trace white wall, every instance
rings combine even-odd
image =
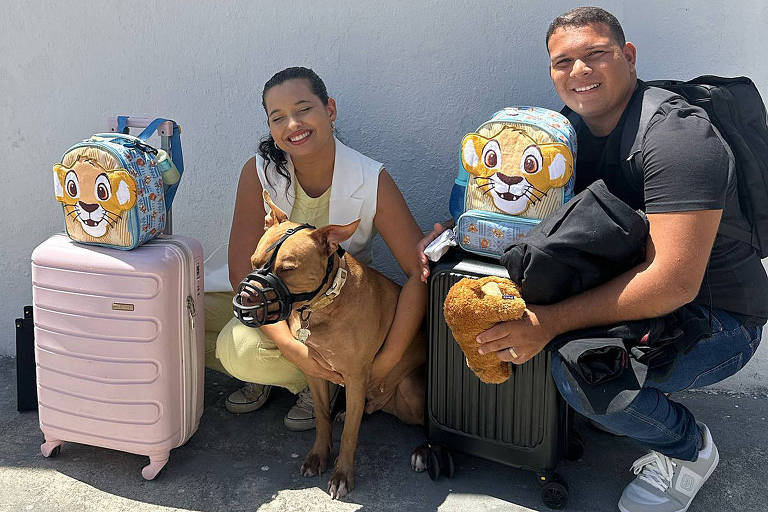
[[[259,97],[264,83],[274,72],[291,65],[306,65],[317,70],[340,107],[338,127],[345,142],[373,158],[385,162],[423,228],[447,216],[447,199],[457,165],[459,139],[497,109],[510,104],[534,104],[557,109],[561,105],[549,81],[544,36],[549,21],[575,4],[563,1],[533,3],[517,0],[498,2],[421,1],[355,2],[294,0],[285,2],[248,1],[48,2],[5,2],[0,25],[0,169],[6,205],[0,226],[0,273],[4,299],[0,303],[0,354],[13,354],[13,320],[31,300],[29,253],[51,233],[62,230],[61,210],[52,193],[50,167],[72,143],[107,128],[108,115],[164,115],[182,123],[186,172],[175,205],[175,232],[199,237],[208,253],[227,239],[237,176],[242,163],[255,152],[257,139],[267,131]],[[749,75],[768,99],[768,69],[763,38],[768,12],[764,2],[686,1],[657,1],[600,3],[619,18],[629,39],[638,46],[640,78],[693,77],[700,74]],[[768,348],[762,348],[754,363],[730,387],[768,387]],[[392,276],[398,272],[383,244],[377,244],[378,265]]]

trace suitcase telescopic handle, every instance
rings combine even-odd
[[[150,118],[134,117],[121,115],[109,118],[111,132],[127,134],[129,128],[141,128],[145,129],[137,136],[141,140],[146,141],[156,132],[161,136],[161,148],[169,153],[172,161],[178,171],[178,179],[164,191],[167,216],[167,228],[166,233],[170,234],[170,215],[171,205],[175,196],[184,168],[183,156],[180,137],[181,127],[174,121],[161,118]]]
[[[124,116],[118,116],[109,118],[110,132],[122,132],[122,128],[147,128],[156,119],[150,118]],[[166,120],[160,124],[157,129],[158,134],[163,137],[171,137],[174,133],[174,126],[178,126],[173,120]]]

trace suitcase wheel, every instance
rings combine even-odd
[[[55,458],[59,456],[61,448],[62,441],[47,441],[41,445],[40,449],[43,456],[47,458]]]
[[[539,474],[539,480],[541,484],[541,497],[543,502],[548,508],[556,510],[562,510],[567,506],[568,498],[568,487],[566,483],[559,474],[554,473]]]
[[[451,478],[454,476],[455,468],[452,457],[448,449],[439,445],[429,445],[429,455],[427,467],[427,470],[431,480],[435,481],[439,479],[441,475]]]
[[[144,479],[148,480],[152,480],[156,477],[166,464],[170,453],[166,453],[160,456],[156,457],[150,456],[150,464],[144,467],[141,472]]]

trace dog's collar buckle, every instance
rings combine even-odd
[[[342,268],[343,256],[339,261],[339,267],[332,283],[328,290],[315,302],[307,305],[307,310],[310,312],[319,310],[331,304],[340,293],[342,288],[347,280],[348,272],[346,269]]]
[[[340,266],[335,277],[331,287],[326,291],[325,296],[329,297],[333,299],[338,296],[342,288],[346,281],[348,272]]]

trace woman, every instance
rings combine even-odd
[[[408,278],[400,294],[394,321],[382,348],[375,358],[371,374],[371,387],[379,384],[401,358],[421,323],[426,309],[426,288],[419,278],[420,266],[416,246],[422,235],[395,183],[381,164],[340,143],[334,136],[337,113],[335,101],[328,96],[324,83],[311,69],[294,66],[277,73],[264,85],[262,103],[268,118],[269,135],[260,142],[258,154],[246,162],[241,171],[229,243],[229,279],[234,289],[251,270],[250,257],[264,232],[265,209],[261,191],[266,188],[276,204],[288,214],[291,221],[319,226],[362,220],[354,235],[342,245],[359,261],[371,264],[371,240],[379,232]],[[222,327],[213,347],[207,346],[206,360],[209,367],[222,370],[247,383],[245,387],[231,394],[225,404],[231,412],[250,412],[264,405],[272,385],[282,386],[300,395],[296,405],[286,414],[285,423],[290,430],[314,429],[314,414],[304,374],[313,375],[340,384],[342,376],[324,368],[309,356],[307,347],[292,336],[285,321],[256,329],[245,326],[232,316],[231,292],[208,297],[206,312],[207,330]],[[207,345],[212,345],[212,336],[207,336]]]

